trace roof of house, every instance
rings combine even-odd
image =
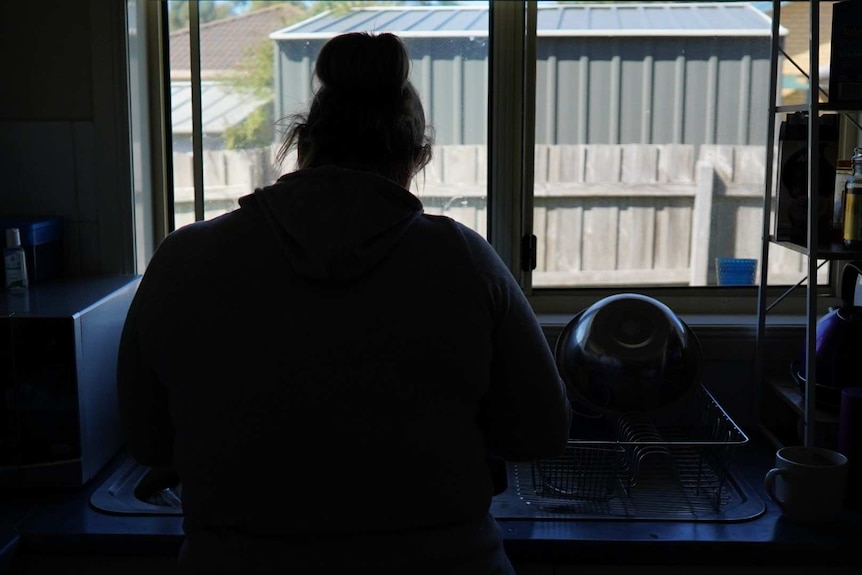
[[[678,3],[639,2],[628,4],[587,4],[541,5],[537,7],[538,36],[611,36],[615,35],[636,36],[769,36],[771,32],[771,21],[763,12],[747,2]],[[428,7],[409,6],[354,8],[346,13],[325,12],[272,33],[269,37],[276,40],[326,38],[342,33],[358,31],[392,32],[404,37],[446,37],[487,36],[489,26],[489,10],[487,6],[448,5]]]
[[[270,33],[282,28],[302,15],[303,11],[295,6],[287,4],[247,12],[234,16],[201,24],[200,29],[200,52],[202,77],[210,77],[228,71],[240,63],[247,52],[268,39]],[[189,28],[171,33],[169,39],[171,77],[187,77],[190,69],[190,33]]]
[[[243,120],[253,111],[266,102],[249,94],[238,92],[221,82],[213,81],[201,81],[201,101],[202,133],[207,134],[218,134]],[[192,100],[191,81],[171,81],[171,119],[173,134],[192,134]]]

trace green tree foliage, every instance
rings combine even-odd
[[[227,129],[224,134],[226,145],[229,149],[242,149],[268,146],[274,142],[274,79],[275,43],[266,38],[245,54],[241,63],[225,81],[234,91],[251,95],[267,103],[256,110],[240,123]],[[289,2],[289,3],[302,9],[300,16],[291,21],[285,21],[285,26],[328,10],[336,14],[342,14],[355,7],[361,7],[377,4],[368,0],[319,0],[314,2]],[[232,13],[261,9],[276,5],[284,5],[288,2],[257,0],[238,0],[223,4],[231,4],[230,9]],[[458,4],[453,1],[438,0],[430,1],[380,2],[386,5],[437,5]],[[200,15],[203,21],[203,10]]]
[[[274,92],[274,69],[274,59],[275,43],[268,39],[263,39],[252,48],[246,52],[241,62],[230,74],[226,79],[229,86],[237,91],[251,94],[258,98],[264,99],[272,97]]]
[[[228,149],[243,149],[267,146],[273,143],[275,137],[274,130],[274,75],[275,43],[265,38],[245,54],[241,63],[226,80],[231,89],[237,92],[249,94],[266,103],[236,125],[230,127],[224,132],[225,144]],[[305,12],[292,21],[285,21],[285,26],[327,10],[343,13],[351,8],[370,4],[361,1],[319,1],[307,5],[303,2],[293,2]],[[268,2],[256,0],[250,2],[236,2],[241,9],[256,10],[276,4],[281,6],[285,2]]]
[[[393,6],[405,5],[412,6],[431,6],[456,5],[459,3],[454,0],[420,0],[390,1],[386,0],[379,2],[375,2],[372,0],[319,0],[311,3],[309,9],[311,14],[317,14],[328,10],[336,14],[342,14],[348,12],[351,8],[358,7],[365,7],[378,5]]]
[[[271,0],[236,0],[235,3],[239,11],[249,10],[250,11],[258,10],[275,6],[291,5],[306,10],[307,8],[306,3],[301,1]]]
[[[339,15],[349,12],[351,8],[373,5],[367,1],[359,0],[319,0],[310,4],[309,14],[312,15],[318,14],[326,11],[330,11],[334,14]]]
[[[241,122],[226,129],[224,133],[225,145],[228,149],[250,149],[268,146],[273,143],[275,137],[273,103],[269,101],[256,109]]]
[[[241,62],[224,81],[233,90],[240,93],[249,94],[266,103],[257,109],[240,123],[225,130],[225,142],[228,149],[243,149],[267,146],[274,142],[274,77],[275,43],[268,39],[262,39],[259,43],[245,53]],[[304,10],[295,18],[283,21],[284,27],[310,16],[303,2],[293,2]],[[264,2],[256,0],[249,5],[248,10],[255,10],[275,5],[284,5],[284,2]]]
[[[267,39],[262,41],[247,53],[241,63],[225,81],[235,91],[252,95],[256,98],[266,102],[241,122],[225,130],[225,142],[228,149],[242,149],[269,146],[274,140],[273,115],[274,81],[273,77],[274,43]]]

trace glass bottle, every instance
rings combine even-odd
[[[26,290],[28,286],[28,277],[26,265],[25,253],[21,243],[20,232],[18,228],[10,228],[6,230],[6,247],[4,251],[5,283],[7,289],[11,292],[19,293]]]
[[[862,248],[862,148],[856,147],[852,159],[852,173],[846,182],[845,195],[844,227],[843,242],[846,247],[857,248]]]

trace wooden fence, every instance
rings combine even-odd
[[[761,146],[702,145],[697,152],[691,145],[558,145],[536,147],[534,193],[534,232],[538,239],[538,264],[532,279],[535,286],[648,285],[702,286],[716,284],[715,257],[742,257],[759,259],[761,247],[765,149]],[[426,213],[445,214],[477,230],[486,230],[486,148],[482,146],[436,146],[433,163],[415,180],[412,191],[422,200]],[[275,169],[272,149],[204,152],[205,211],[207,219],[235,208],[237,199],[292,168],[292,159],[286,160],[284,170]],[[191,156],[186,154],[174,154],[174,171],[177,226],[193,221]],[[770,283],[794,284],[805,276],[807,265],[801,254],[773,245],[770,252]]]

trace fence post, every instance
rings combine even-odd
[[[714,167],[710,162],[698,161],[695,168],[696,182],[696,188],[693,206],[690,259],[690,286],[703,286],[707,285],[709,265],[709,255],[711,224],[711,215],[713,202],[714,184]]]

